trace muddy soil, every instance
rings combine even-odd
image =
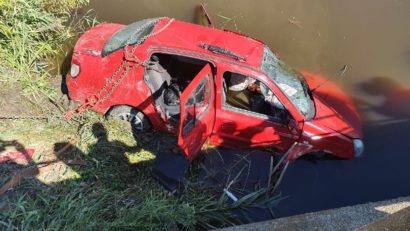
[[[15,116],[20,117],[46,117],[51,116],[57,112],[59,107],[68,107],[69,103],[66,96],[62,93],[62,79],[61,75],[58,75],[51,79],[49,83],[50,88],[55,90],[56,94],[51,101],[48,97],[40,93],[36,94],[24,94],[20,84],[17,82],[10,82],[1,87],[0,94],[0,117],[11,117]]]

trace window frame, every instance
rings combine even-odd
[[[260,67],[260,71],[270,79],[279,89],[295,108],[298,112],[303,118],[303,120],[307,120],[308,121],[314,119],[316,116],[317,110],[315,102],[314,97],[312,97],[311,93],[305,92],[304,85],[305,84],[309,90],[309,86],[306,80],[305,76],[282,60],[266,45],[264,45],[263,50],[264,48]],[[264,66],[265,58],[267,53],[270,53],[276,60],[278,64],[280,64],[284,65],[288,68],[294,73],[300,82],[302,89],[303,87],[304,94],[307,98],[307,101],[313,105],[313,110],[311,113],[313,113],[311,116],[305,115],[292,97],[287,95],[278,85],[277,81],[274,80],[270,75],[268,71],[263,68]],[[288,78],[292,78],[296,77],[291,74],[286,77]],[[271,64],[273,63],[269,63],[267,64]]]
[[[262,119],[269,121],[269,122],[277,124],[281,126],[287,127],[287,124],[279,122],[275,117],[268,115],[239,108],[232,106],[227,103],[226,102],[226,93],[224,87],[224,83],[226,84],[224,76],[227,72],[232,73],[243,75],[247,77],[250,77],[262,83],[277,97],[280,102],[284,107],[288,114],[290,119],[294,119],[293,115],[290,112],[286,106],[283,102],[277,95],[274,90],[272,90],[266,82],[257,77],[253,75],[248,74],[244,74],[244,73],[236,70],[232,72],[232,69],[225,69],[221,74],[221,87],[222,85],[221,94],[222,92],[221,99],[221,109],[227,110],[233,112],[238,113],[255,118]]]
[[[132,36],[131,41],[129,45],[131,46],[136,44],[140,41],[140,44],[145,44],[145,40],[141,41],[144,37],[152,33],[155,29],[160,21],[158,21],[154,18],[145,19],[139,20],[125,26],[114,33],[110,36],[104,44],[102,50],[102,57],[105,57],[117,51],[122,49],[127,46],[127,43],[131,35]],[[142,34],[136,35],[134,33],[136,25],[142,28]],[[153,23],[152,27],[143,28],[146,25],[143,23],[149,24]],[[125,33],[126,30],[129,33]],[[141,36],[138,39],[137,36]],[[118,43],[115,46],[114,43]]]
[[[160,53],[158,54],[170,55],[181,56],[187,58],[194,59],[206,62],[210,65],[214,76],[214,80],[216,83],[217,64],[209,57],[213,56],[205,56],[199,53],[187,51],[179,48],[171,48],[163,46],[150,46],[147,50],[146,57],[144,58],[149,59],[155,54]],[[164,107],[162,104],[158,103],[154,100],[155,109],[159,117],[164,123],[168,124],[170,123],[166,116],[164,112]],[[144,82],[148,87],[152,97],[153,94],[152,90],[152,85],[150,81],[147,77],[147,68],[143,66],[143,78]]]
[[[183,123],[182,128],[182,137],[185,137],[196,125],[204,116],[209,110],[214,99],[213,98],[213,89],[214,91],[212,84],[211,77],[209,74],[205,75],[201,81],[205,81],[205,90],[207,85],[209,88],[208,99],[209,99],[205,109],[198,116],[195,112],[194,116],[195,117],[187,122],[181,120],[180,123]],[[187,108],[185,104],[185,114]],[[192,92],[196,93],[196,89]],[[196,107],[196,103],[194,103],[194,107]],[[204,100],[205,104],[206,100]],[[196,111],[194,108],[194,112]],[[195,93],[195,98],[196,96],[196,94]],[[206,95],[206,90],[205,93]]]

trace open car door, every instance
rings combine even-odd
[[[210,66],[208,63],[192,81],[180,96],[180,121],[178,139],[178,144],[190,161],[192,161],[200,151],[204,144],[210,136],[212,132],[215,120],[215,105],[214,101],[215,95],[213,74]]]

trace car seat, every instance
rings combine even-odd
[[[147,83],[149,84],[154,95],[158,95],[158,98],[161,94],[162,96],[162,91],[168,86],[170,85],[171,81],[171,77],[167,70],[159,63],[159,60],[157,56],[153,55],[151,58],[152,63],[147,67],[146,76],[147,74],[148,79]]]
[[[152,63],[147,67],[144,77],[147,84],[150,88],[154,98],[156,106],[161,108],[165,114],[166,115],[162,115],[168,119],[171,118],[174,114],[179,114],[179,106],[168,106],[164,101],[164,92],[168,89],[171,84],[171,77],[167,70],[159,63],[159,59],[157,56],[153,55],[151,58]]]

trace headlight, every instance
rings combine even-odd
[[[77,64],[72,63],[71,67],[70,72],[71,77],[75,78],[76,77],[79,75],[80,71],[80,66]]]
[[[354,156],[355,158],[359,158],[363,156],[364,148],[364,144],[362,140],[358,139],[354,139],[353,141],[354,149]]]

